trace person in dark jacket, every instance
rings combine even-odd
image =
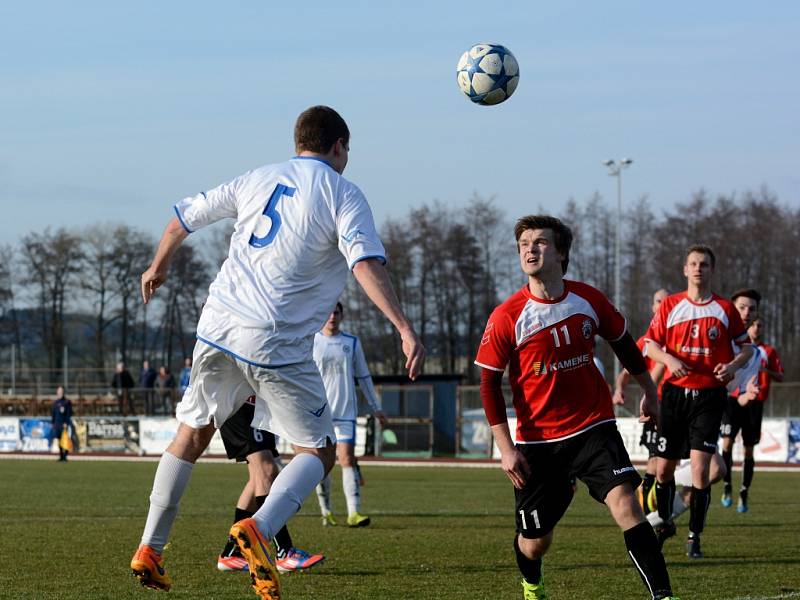
[[[175,379],[167,367],[162,365],[159,370],[155,383],[161,402],[162,408],[162,412],[167,415],[173,414],[173,404],[172,399],[176,384]]]
[[[73,430],[72,421],[73,410],[71,401],[65,397],[65,387],[59,386],[56,392],[57,397],[53,404],[52,411],[52,417],[53,439],[60,440],[65,427],[67,428],[67,433],[71,436]],[[67,461],[68,450],[62,448],[59,442],[59,461],[63,462]]]
[[[124,362],[119,362],[116,367],[116,371],[112,379],[111,386],[115,391],[119,404],[119,411],[123,416],[127,416],[128,412],[128,407],[130,403],[130,391],[135,385],[134,381],[130,373],[125,367]]]

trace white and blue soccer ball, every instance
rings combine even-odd
[[[483,105],[496,105],[508,99],[514,92],[517,87],[519,79],[519,67],[515,57],[505,46],[494,44],[483,43],[475,45],[462,54],[457,66],[457,81],[461,90],[472,102]]]

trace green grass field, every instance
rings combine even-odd
[[[175,583],[169,595],[140,588],[130,575],[128,565],[144,525],[155,462],[73,462],[2,460],[0,464],[0,598],[117,599],[168,598],[254,598],[247,575],[217,572],[215,562],[232,519],[234,504],[247,475],[244,466],[231,464],[203,464],[197,465],[166,553],[166,566]],[[373,517],[373,525],[365,529],[321,528],[314,496],[290,525],[296,545],[328,555],[326,563],[310,573],[283,577],[284,595],[290,599],[518,599],[522,596],[511,544],[514,524],[512,488],[499,469],[365,467],[366,485],[362,491],[364,511]],[[665,550],[675,591],[684,599],[800,597],[800,473],[757,473],[751,498],[751,512],[743,516],[719,506],[716,488],[704,542],[705,560],[691,561],[682,554],[682,539],[669,540]],[[593,502],[583,486],[557,530],[555,542],[544,563],[549,594],[553,599],[646,598],[645,590],[627,557],[623,539],[604,507]],[[335,508],[339,513],[344,507],[338,468],[335,472]],[[684,535],[687,518],[679,521]]]

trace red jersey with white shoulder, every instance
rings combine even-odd
[[[764,402],[768,397],[771,382],[771,377],[767,372],[763,370],[765,368],[778,373],[782,374],[784,371],[780,358],[775,348],[767,344],[762,343],[757,345],[762,351],[766,358],[762,363],[762,369],[759,373],[758,385],[760,389],[757,400]]]
[[[603,422],[615,421],[608,385],[593,362],[595,334],[614,342],[626,333],[626,320],[601,292],[585,283],[564,280],[564,292],[559,299],[547,300],[534,297],[526,285],[493,311],[482,338],[475,363],[484,368],[502,372],[508,367],[517,420],[516,443],[540,443],[556,441],[570,437]]]
[[[697,303],[689,299],[686,291],[668,296],[663,300],[645,335],[648,342],[653,342],[683,362],[689,369],[689,374],[679,378],[668,372],[665,380],[676,386],[692,389],[708,389],[725,386],[715,376],[713,370],[717,364],[731,362],[734,357],[733,343],[740,345],[748,340],[746,330],[739,314],[732,302],[715,294],[705,303]]]

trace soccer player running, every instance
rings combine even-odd
[[[296,455],[276,478],[262,507],[251,517],[238,522],[230,529],[246,559],[255,591],[262,599],[280,599],[280,584],[268,541],[278,532],[335,463],[335,435],[322,381],[312,357],[313,339],[343,290],[349,269],[369,297],[400,333],[409,376],[414,380],[424,363],[425,351],[409,320],[404,315],[384,265],[386,255],[376,232],[371,210],[361,190],[342,176],[348,161],[350,133],[345,121],[331,108],[315,105],[297,118],[294,135],[297,156],[285,162],[258,168],[212,190],[182,200],[175,205],[177,216],[168,223],[150,267],[142,275],[141,288],[145,304],[166,280],[170,259],[186,237],[193,231],[227,217],[236,221],[228,256],[212,284],[198,324],[190,384],[176,410],[180,428],[158,464],[150,500],[150,507],[140,546],[130,563],[134,574],[144,586],[167,590],[171,586],[161,556],[194,464],[215,432],[253,393],[257,396],[253,426],[283,437],[293,445]]]
[[[748,336],[755,349],[754,356],[748,364],[747,374],[741,377],[742,382],[731,393],[728,399],[720,430],[722,438],[722,456],[727,468],[721,502],[723,507],[730,507],[732,503],[732,458],[734,442],[737,435],[741,429],[744,451],[743,474],[737,507],[737,512],[744,513],[749,510],[748,495],[754,472],[754,448],[760,441],[763,405],[768,396],[771,379],[779,382],[783,380],[783,368],[777,351],[771,346],[764,343],[762,338],[763,320],[756,315],[761,297],[756,290],[746,289],[735,293],[732,299],[743,318],[742,311],[747,311]],[[757,379],[757,390],[755,394],[746,392],[742,388],[754,375]]]
[[[357,337],[342,331],[340,327],[343,316],[343,305],[338,301],[322,330],[315,335],[313,356],[322,378],[331,412],[337,442],[336,457],[342,468],[342,482],[348,510],[347,523],[348,527],[362,527],[370,525],[370,518],[360,513],[360,484],[355,455],[356,422],[358,398],[354,387],[357,380],[373,413],[383,426],[386,422],[386,415],[381,409],[380,401],[374,388],[362,347]],[[317,494],[322,516],[323,526],[336,525],[332,512],[331,497],[331,475],[329,472],[317,488]]]
[[[642,418],[651,418],[657,413],[657,393],[642,356],[626,327],[625,319],[601,292],[586,284],[565,279],[572,239],[571,229],[551,216],[528,216],[517,220],[515,231],[521,267],[529,282],[493,311],[482,338],[475,363],[481,367],[481,395],[486,415],[501,454],[501,466],[515,487],[517,532],[514,545],[525,600],[546,598],[541,561],[553,541],[553,529],[565,513],[573,497],[572,476],[582,479],[594,500],[606,504],[623,533],[627,551],[653,599],[669,598],[672,593],[666,566],[653,531],[646,520],[634,492],[641,479],[631,463],[616,426],[609,388],[592,362],[594,334],[607,340],[620,360],[646,392],[640,406]],[[517,419],[516,445],[510,435],[501,383],[507,365]]]
[[[638,489],[640,493],[639,501],[644,511],[648,510],[647,501],[650,491],[655,483],[656,473],[656,452],[657,442],[656,419],[652,418],[644,423],[640,440],[640,445],[645,447],[648,451],[648,459],[642,484]],[[612,398],[614,405],[625,405],[625,389],[630,382],[631,376],[627,369],[622,369],[615,382],[615,388]],[[645,356],[646,365],[651,377],[658,387],[658,396],[661,397],[661,385],[663,381],[663,366],[658,365],[651,359]],[[662,301],[669,295],[665,289],[659,289],[654,293],[652,301],[652,314],[656,313]],[[645,338],[643,334],[636,342],[637,346],[643,353],[645,348]]]
[[[279,471],[277,460],[279,456],[276,445],[276,438],[272,433],[257,429],[251,426],[255,411],[255,396],[251,395],[242,407],[221,426],[220,433],[228,458],[247,463],[249,476],[237,502],[234,517],[234,524],[253,515],[262,506]],[[311,554],[294,546],[288,528],[285,524],[275,535],[273,539],[276,549],[276,568],[282,573],[307,570],[322,563],[325,557],[320,554]],[[217,560],[217,568],[222,571],[248,571],[248,564],[242,555],[235,538],[231,535]]]
[[[677,532],[671,517],[676,489],[674,471],[688,444],[692,473],[689,531],[686,547],[687,557],[702,558],[700,536],[703,531],[710,499],[710,463],[716,451],[719,428],[727,396],[726,387],[737,371],[750,359],[752,352],[742,320],[732,303],[710,291],[716,256],[708,246],[693,245],[687,251],[683,272],[687,280],[687,291],[668,296],[661,304],[645,335],[647,354],[651,359],[664,365],[668,371],[662,390],[661,407],[658,425],[658,455],[656,492],[658,511],[663,523],[656,531],[661,544]],[[734,356],[733,344],[741,345],[741,352]]]

